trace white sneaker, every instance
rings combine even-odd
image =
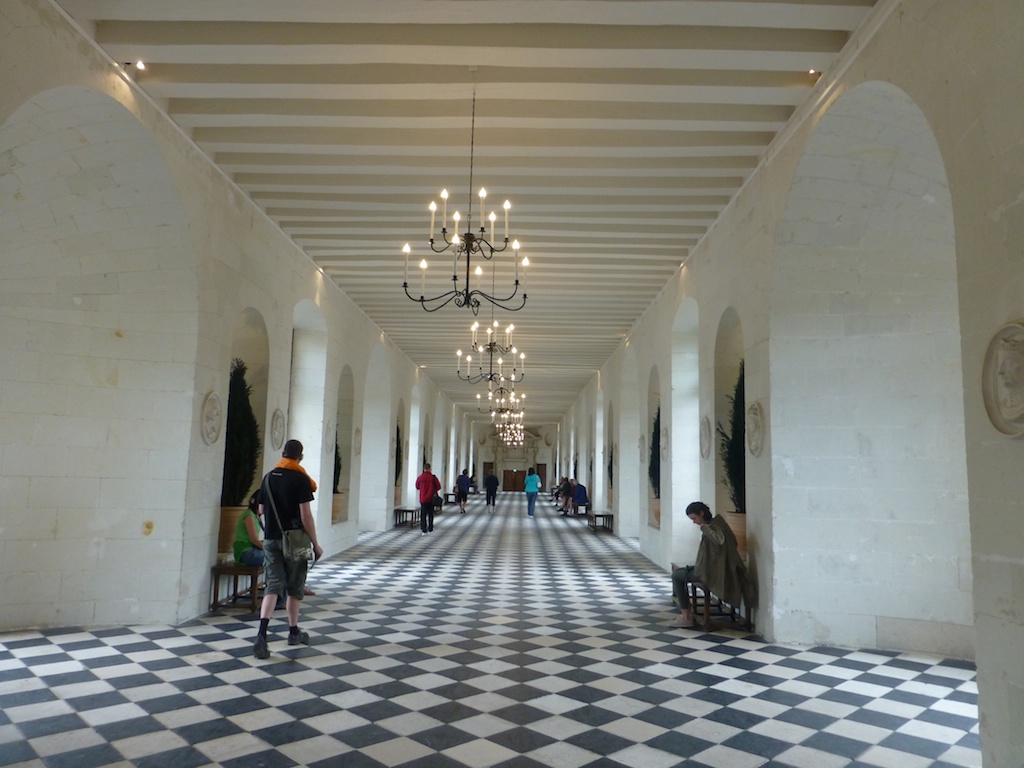
[[[669,626],[677,628],[690,628],[694,627],[693,619],[685,619],[683,615],[678,615],[673,621],[669,623]]]

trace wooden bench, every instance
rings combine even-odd
[[[614,513],[606,512],[597,513],[588,511],[586,514],[586,521],[590,528],[596,533],[600,530],[604,530],[609,532],[613,532],[614,518]]]
[[[396,507],[394,510],[394,527],[399,527],[408,524],[411,528],[418,524],[420,520],[420,507]]]
[[[259,590],[263,573],[263,566],[247,566],[231,563],[227,564],[219,564],[212,566],[211,571],[212,591],[213,595],[210,610],[216,610],[230,603],[236,603],[242,596],[249,596],[251,600],[251,610],[257,613],[259,609]],[[220,596],[220,583],[223,578],[232,578],[232,587],[222,600]],[[240,579],[248,578],[248,584],[246,588],[240,589]]]

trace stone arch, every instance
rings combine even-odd
[[[973,654],[970,544],[956,261],[952,205],[943,161],[927,119],[906,93],[887,83],[863,83],[840,97],[819,122],[798,165],[776,237],[772,297],[773,356],[771,366],[774,535],[774,631],[779,640],[921,650],[965,657]]]
[[[345,363],[339,375],[335,430],[336,450],[336,460],[340,465],[337,486],[333,489],[335,497],[332,507],[332,522],[337,523],[349,520],[349,506],[352,496],[354,448],[353,442],[355,431],[355,380],[351,367]]]
[[[645,447],[642,458],[642,462],[646,472],[647,528],[661,530],[661,488],[667,485],[670,478],[669,468],[662,458],[666,446],[662,446],[658,456],[654,456],[655,440],[661,441],[662,431],[667,423],[667,415],[661,410],[661,388],[659,371],[656,365],[651,367],[648,377],[647,396],[647,416],[642,434]],[[656,460],[659,475],[665,481],[659,480],[657,486],[652,479],[652,460]]]
[[[614,403],[609,399],[606,408],[604,437],[605,441],[604,457],[605,467],[605,497],[613,510],[618,508],[616,477],[618,463],[617,446],[617,435]]]
[[[393,484],[393,491],[392,500],[395,506],[401,506],[403,502],[403,490],[404,482],[409,474],[407,467],[409,463],[409,419],[404,397],[399,397],[393,425],[390,430],[391,441],[390,448],[390,468],[389,479]]]
[[[738,379],[743,368],[745,351],[743,329],[739,315],[734,308],[730,307],[725,310],[720,318],[716,336],[714,359],[714,412],[712,422],[715,488],[714,514],[734,511],[735,506],[730,497],[725,480],[725,470],[720,451],[719,427],[729,429],[733,397]],[[742,410],[746,407],[745,402],[738,405]],[[745,462],[746,454],[744,449],[743,456]]]
[[[247,307],[236,316],[231,339],[231,349],[230,360],[241,359],[246,365],[246,382],[251,390],[250,403],[260,427],[261,437],[260,451],[257,462],[257,468],[264,466],[264,457],[275,453],[272,443],[273,439],[270,430],[272,417],[267,413],[269,388],[270,348],[267,327],[261,312],[253,307]],[[254,480],[254,486],[259,482],[261,472],[257,471],[257,476]]]
[[[189,460],[193,452],[222,453],[223,393],[195,392],[198,310],[197,267],[186,214],[172,174],[149,132],[120,104],[100,93],[72,86],[43,91],[26,100],[0,127],[0,152],[4,165],[0,203],[0,352],[3,358],[0,434],[9,448],[0,459],[0,517],[5,551],[0,559],[0,627],[83,626],[177,621],[192,610],[191,595],[167,584],[181,584],[184,559]],[[189,530],[187,535],[213,541],[215,523],[212,505],[202,531]],[[207,413],[206,446],[200,441],[200,413]]]

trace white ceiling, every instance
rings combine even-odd
[[[517,390],[527,393],[527,426],[556,421],[607,359],[747,179],[770,143],[817,82],[808,70],[826,71],[877,1],[864,0],[361,0],[56,0],[116,62],[145,61],[135,80],[252,199],[314,260],[453,401],[475,412],[476,388],[455,377],[456,348],[468,349],[471,312],[451,306],[429,315],[404,296],[402,245],[411,243],[410,291],[419,295],[418,259],[430,257],[435,293],[450,285],[450,258],[429,256],[427,206],[445,186],[452,195],[448,207],[465,213],[469,201],[471,103],[476,92],[473,208],[480,185],[489,191],[487,212],[510,199],[510,233],[530,261],[524,310],[495,313],[502,326],[515,322],[515,343],[527,356],[527,376]]]

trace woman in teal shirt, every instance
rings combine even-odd
[[[528,506],[528,516],[533,517],[537,498],[540,490],[541,479],[535,472],[534,467],[529,467],[525,481],[525,488]]]

